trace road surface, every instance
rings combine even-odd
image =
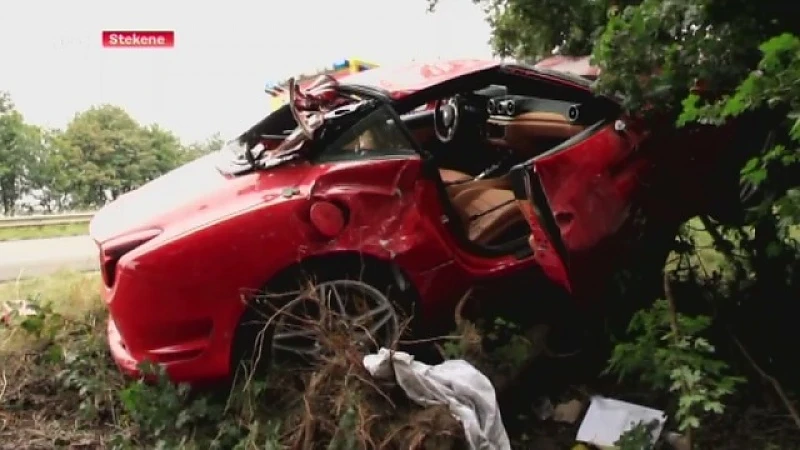
[[[0,242],[0,282],[13,280],[19,277],[25,278],[50,274],[63,269],[69,269],[81,271],[97,270],[99,261],[97,248],[94,242],[87,236],[75,236],[71,237],[64,237]]]

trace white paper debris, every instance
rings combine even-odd
[[[652,441],[654,445],[662,431],[667,418],[663,411],[645,407],[617,400],[596,396],[591,398],[591,403],[578,431],[576,440],[601,447],[614,448],[614,444],[624,433],[640,423],[649,423],[654,420],[659,422],[652,434]]]
[[[31,304],[24,300],[13,300],[0,304],[0,324],[10,325],[12,319],[15,315],[21,317],[27,317],[36,315],[39,311]]]
[[[432,366],[414,360],[413,356],[404,352],[395,352],[382,347],[377,354],[371,354],[364,357],[363,364],[373,377],[387,379],[393,376],[412,401],[423,406],[447,405],[451,413],[464,427],[465,435],[471,450],[511,450],[510,442],[503,424],[494,389],[489,379],[465,360],[449,360],[437,365]]]

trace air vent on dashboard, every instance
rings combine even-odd
[[[489,115],[494,115],[498,113],[497,108],[497,104],[495,100],[494,99],[490,99],[487,103],[487,111]]]
[[[570,121],[571,122],[576,122],[580,116],[580,105],[571,105],[568,109],[567,117]]]
[[[487,110],[490,116],[516,117],[515,116],[532,112],[543,113],[553,113],[561,115],[571,122],[586,121],[586,116],[583,105],[575,103],[543,98],[515,95],[507,95],[493,98],[487,101]]]
[[[514,99],[507,100],[503,100],[498,103],[498,113],[502,115],[510,116],[514,116],[516,109],[516,103]]]

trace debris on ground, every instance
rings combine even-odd
[[[289,412],[287,423],[292,431],[285,443],[292,448],[302,450],[314,450],[322,442],[331,444],[330,448],[385,448],[390,449],[427,448],[439,450],[452,450],[464,448],[464,434],[461,425],[450,413],[446,406],[433,404],[419,405],[409,401],[394,379],[375,380],[361,364],[363,354],[353,351],[346,351],[340,354],[325,358],[315,371],[305,377],[301,394],[302,402]]]
[[[36,315],[39,312],[33,304],[25,300],[12,300],[6,302],[0,303],[0,324],[7,326],[10,326],[15,317],[28,317]]]
[[[650,432],[650,441],[654,446],[660,436],[666,421],[666,415],[663,411],[613,399],[595,396],[591,400],[589,407],[577,433],[576,440],[580,442],[591,444],[603,448],[614,448],[625,433],[631,430],[640,424],[648,424],[655,423]]]
[[[462,424],[470,450],[511,450],[510,442],[503,424],[494,388],[488,378],[465,360],[449,360],[433,366],[417,361],[408,353],[381,348],[376,354],[371,354],[364,357],[364,365],[373,377],[382,380],[395,380],[414,403],[424,406],[447,405],[451,414]]]
[[[289,379],[280,385],[299,385],[298,396],[301,400],[292,406],[282,407],[285,433],[281,443],[295,450],[316,450],[323,443],[328,443],[328,449],[412,449],[453,450],[470,448],[462,424],[453,414],[453,404],[441,401],[448,397],[442,397],[443,382],[449,377],[444,369],[427,366],[432,374],[438,375],[439,401],[425,401],[425,389],[415,388],[410,383],[420,383],[423,377],[414,378],[410,375],[421,368],[422,363],[414,361],[410,355],[385,348],[376,354],[366,354],[364,345],[352,336],[353,331],[344,318],[324,301],[306,292],[307,298],[317,301],[315,318],[307,318],[306,326],[313,327],[318,340],[319,357],[311,369],[299,374],[296,370],[289,370],[283,375]],[[457,418],[466,417],[460,409]],[[276,315],[289,313],[278,311]],[[496,449],[508,450],[508,446]],[[469,374],[462,369],[461,375]],[[456,394],[463,396],[463,391]]]

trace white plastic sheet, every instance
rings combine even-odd
[[[423,406],[447,405],[452,415],[463,425],[466,438],[472,450],[511,450],[510,442],[503,424],[494,388],[488,378],[465,360],[449,360],[437,365],[428,365],[414,360],[413,356],[403,352],[395,352],[382,347],[376,354],[371,354],[364,357],[363,364],[373,377],[383,379],[395,378],[408,397],[414,402]]]

